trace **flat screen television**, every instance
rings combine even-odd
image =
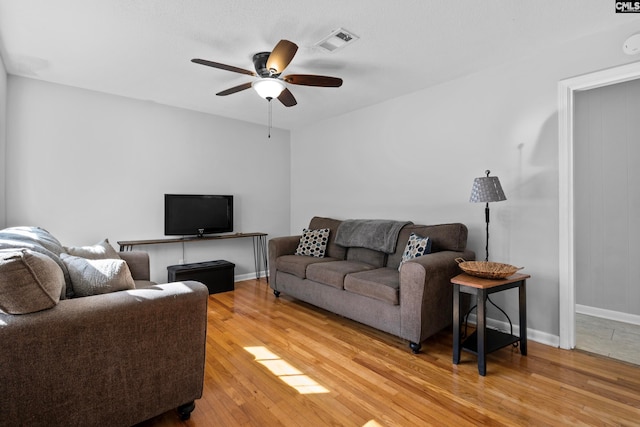
[[[165,235],[200,236],[207,234],[233,232],[233,195],[201,195],[179,194],[165,194]]]

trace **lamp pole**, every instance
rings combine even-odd
[[[489,204],[487,201],[485,209],[486,223],[486,245],[485,250],[486,252],[485,261],[488,261],[489,251],[489,223],[490,213]]]
[[[470,202],[485,202],[486,241],[485,252],[485,261],[488,261],[489,253],[489,234],[490,212],[489,203],[506,200],[506,198],[497,177],[490,177],[490,170],[485,171],[486,176],[477,178],[474,181],[471,195]]]

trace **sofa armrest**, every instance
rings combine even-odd
[[[134,280],[149,281],[150,279],[150,268],[149,253],[142,251],[130,251],[126,252],[118,252],[119,255],[127,264]]]
[[[276,259],[283,255],[294,255],[300,241],[301,235],[297,235],[295,236],[290,236],[278,237],[270,239],[268,243],[269,263],[269,272],[272,282],[275,282],[276,266]]]
[[[2,411],[2,423],[9,425],[114,425],[132,425],[201,397],[204,373],[208,291],[206,286],[198,282],[186,281],[61,301],[51,309],[24,315],[8,315],[0,312],[0,391],[0,407]]]
[[[452,304],[453,286],[450,282],[450,279],[461,272],[455,259],[461,257],[470,260],[475,259],[475,252],[467,250],[462,252],[454,251],[442,251],[433,253],[416,258],[403,264],[400,273],[400,302],[402,321],[401,331],[404,337],[415,343],[419,343],[452,323]]]

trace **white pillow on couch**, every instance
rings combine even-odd
[[[120,257],[113,247],[112,247],[109,242],[106,238],[94,245],[75,247],[68,247],[64,246],[64,251],[69,255],[90,259],[120,259]]]
[[[75,296],[80,297],[101,294],[130,289],[135,289],[135,284],[129,269],[125,261],[121,259],[90,259],[61,253],[61,258],[67,267],[71,280]]]

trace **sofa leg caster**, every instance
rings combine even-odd
[[[419,343],[410,342],[409,345],[409,346],[414,354],[418,354],[419,353],[421,348],[421,344]]]
[[[196,402],[192,401],[178,407],[177,409],[180,420],[185,421],[189,419],[192,411],[195,409],[195,403]]]
[[[274,290],[273,293],[277,299],[280,295],[280,291]]]

